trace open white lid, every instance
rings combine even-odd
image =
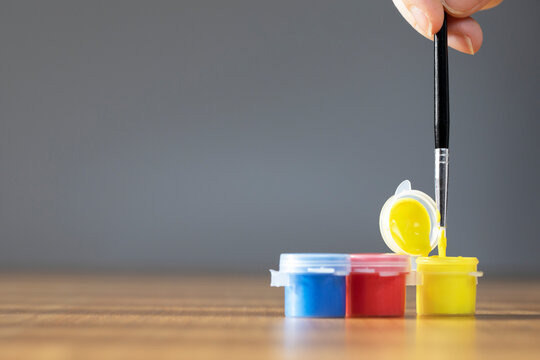
[[[441,234],[439,226],[439,217],[435,201],[429,195],[417,190],[412,190],[410,181],[405,179],[397,188],[394,195],[389,198],[382,207],[379,220],[380,231],[384,241],[393,252],[399,254],[405,254],[413,256],[427,256],[427,254],[408,252],[399,246],[392,234],[390,227],[390,212],[395,203],[401,199],[407,198],[417,200],[426,210],[430,219],[430,228],[429,237],[430,251],[434,249],[438,244]],[[406,238],[401,240],[406,242]]]

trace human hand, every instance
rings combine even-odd
[[[469,54],[474,54],[480,49],[483,39],[483,34],[480,25],[470,16],[478,11],[492,8],[500,4],[504,0],[393,0],[394,4],[405,19],[421,34],[429,39],[433,40],[434,34],[439,31],[443,23],[445,10],[448,15],[447,19],[448,35],[448,45],[457,50]]]

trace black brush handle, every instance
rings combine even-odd
[[[434,35],[434,77],[435,81],[434,85],[435,103],[434,125],[435,135],[435,148],[449,148],[449,94],[448,71],[448,57],[447,34],[447,16],[445,12],[442,28]]]

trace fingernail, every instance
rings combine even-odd
[[[468,48],[471,55],[474,55],[474,50],[473,45],[471,40],[468,36],[464,36],[464,38]]]
[[[424,33],[430,37],[433,36],[432,27],[432,25],[428,18],[422,10],[415,6],[411,6],[409,10],[412,14],[414,18],[419,31]]]
[[[471,38],[466,35],[458,34],[449,34],[448,37],[448,41],[451,46],[463,52],[467,53],[471,55],[474,55],[475,53],[473,45]]]

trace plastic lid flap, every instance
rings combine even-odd
[[[397,201],[405,198],[415,200],[422,206],[425,208],[429,216],[431,227],[429,235],[429,245],[432,251],[437,245],[440,237],[438,221],[438,214],[435,201],[428,195],[420,191],[412,189],[411,182],[408,180],[403,180],[398,186],[393,196],[390,197],[384,204],[379,217],[379,228],[384,241],[393,252],[400,254],[407,254],[413,256],[427,256],[427,254],[409,252],[400,247],[393,237],[390,227],[390,213],[392,208]]]
[[[274,270],[269,270],[271,274],[271,282],[270,286],[273,287],[280,287],[289,286],[290,282],[289,281],[289,275],[290,274],[281,272]]]

